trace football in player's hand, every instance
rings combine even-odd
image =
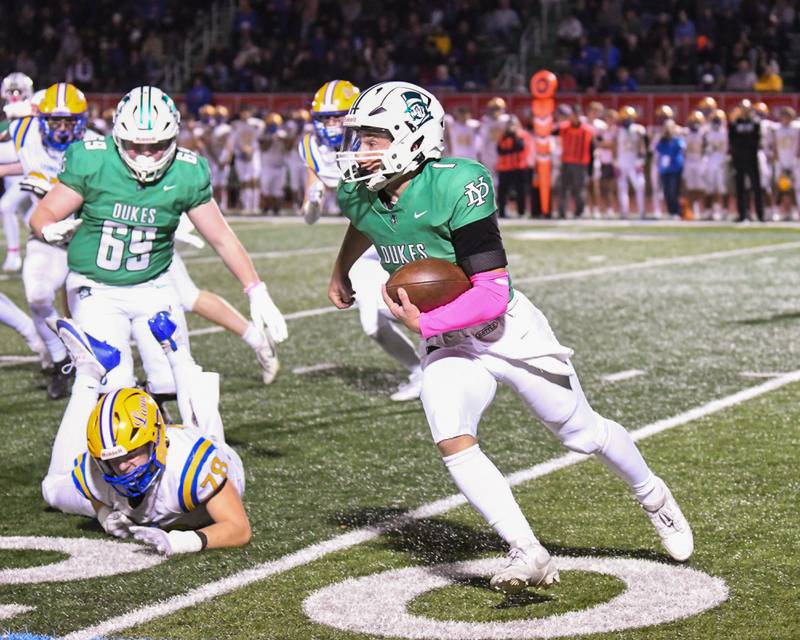
[[[431,258],[426,258],[406,264],[393,273],[386,284],[387,293],[396,303],[401,304],[397,291],[401,286],[406,292],[411,302],[423,312],[427,312],[451,302],[460,295],[472,287],[469,279],[461,268],[443,259]]]

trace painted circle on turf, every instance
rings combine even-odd
[[[154,553],[144,546],[113,541],[84,538],[76,538],[25,536],[0,537],[0,549],[55,551],[70,555],[66,560],[33,567],[4,569],[0,571],[0,584],[30,584],[50,582],[73,581],[137,571],[152,567],[164,561],[166,557]]]
[[[660,624],[695,615],[718,605],[728,598],[728,589],[722,580],[688,567],[637,559],[556,557],[559,569],[595,572],[616,576],[626,584],[626,590],[607,602],[584,610],[541,618],[503,622],[438,621],[408,613],[407,604],[425,592],[450,585],[457,579],[489,575],[503,567],[503,560],[497,558],[387,571],[338,583],[312,593],[304,602],[304,611],[313,621],[339,629],[387,637],[439,640],[454,640],[551,638],[616,631]]]

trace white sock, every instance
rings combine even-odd
[[[71,396],[54,441],[48,472],[48,476],[69,473],[73,468],[75,458],[86,450],[87,433],[87,424],[90,416],[98,401],[100,383],[96,378],[78,371],[73,386]]]
[[[520,541],[529,540],[535,543],[538,541],[515,499],[507,481],[498,469],[476,444],[468,449],[443,458],[444,463],[462,494],[487,522],[510,546]]]
[[[643,504],[651,504],[660,500],[663,496],[663,492],[656,476],[653,474],[627,430],[616,422],[608,419],[602,419],[605,428],[604,441],[599,451],[595,455],[611,470],[629,486],[638,500]]]
[[[60,338],[51,330],[46,321],[47,316],[43,317],[38,306],[31,306],[32,318],[38,333],[45,345],[53,362],[61,362],[67,358],[67,350]],[[58,317],[58,315],[52,307],[48,310],[51,311],[53,316]]]
[[[255,327],[251,321],[247,326],[247,328],[241,337],[251,349],[256,349],[260,347],[265,339],[263,332]]]

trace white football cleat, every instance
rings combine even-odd
[[[651,521],[661,539],[663,545],[668,554],[675,560],[681,562],[688,560],[693,552],[693,535],[689,524],[667,486],[662,479],[657,480],[663,484],[665,493],[662,503],[653,509],[643,506],[645,512]]]
[[[2,267],[2,270],[7,273],[14,273],[20,271],[22,266],[22,261],[18,251],[9,251],[7,254]]]
[[[391,400],[399,402],[413,400],[420,398],[422,387],[422,368],[418,368],[411,373],[407,381],[398,386],[397,390],[390,396]]]
[[[74,321],[59,318],[56,322],[57,334],[67,348],[77,373],[88,375],[102,381],[106,374],[119,364],[121,355],[118,349],[83,332]]]
[[[528,541],[517,541],[508,553],[506,566],[491,578],[490,585],[493,589],[509,594],[518,593],[528,587],[542,587],[547,588],[560,582],[559,573],[549,553],[541,544]]]
[[[262,380],[265,385],[271,384],[274,380],[279,370],[280,365],[274,343],[266,331],[263,331],[264,338],[260,345],[253,349],[262,370]]]

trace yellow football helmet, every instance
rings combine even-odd
[[[655,119],[657,123],[662,123],[669,119],[674,119],[674,112],[672,108],[668,105],[664,104],[656,108],[655,115]]]
[[[270,133],[275,133],[279,127],[283,125],[283,117],[279,113],[275,112],[270,112],[264,117],[264,121],[266,126],[266,131]]]
[[[687,123],[691,128],[693,125],[697,128],[702,125],[705,121],[705,117],[702,111],[698,109],[690,113],[687,119]]]
[[[344,131],[342,125],[342,121],[360,93],[360,89],[347,80],[331,80],[322,85],[314,95],[311,107],[311,117],[318,135],[325,144],[333,148],[338,148],[341,144]]]
[[[227,122],[229,118],[229,112],[228,108],[223,105],[217,105],[216,110],[217,122]]]
[[[504,112],[507,107],[506,101],[500,97],[494,97],[487,102],[487,111],[493,111]]]
[[[757,102],[753,107],[754,111],[762,118],[769,118],[770,112],[768,105],[764,102]]]
[[[88,103],[83,93],[73,85],[68,83],[57,83],[47,88],[38,107],[38,118],[43,141],[45,145],[59,151],[64,151],[72,143],[83,138],[86,129],[88,109]]]
[[[205,104],[200,107],[198,111],[199,118],[202,122],[209,123],[213,121],[216,115],[216,106],[209,104]]]
[[[618,117],[620,121],[625,122],[633,122],[637,119],[638,115],[635,108],[629,105],[624,105],[619,109],[618,113]]]
[[[698,103],[697,108],[706,115],[714,111],[717,107],[717,103],[715,99],[710,96],[703,97]]]
[[[103,396],[93,410],[87,425],[87,441],[89,453],[102,472],[105,480],[122,496],[133,497],[143,495],[162,473],[166,463],[167,445],[165,424],[157,405],[150,395],[140,389],[123,388]],[[147,461],[123,475],[118,475],[111,461],[125,457],[138,450],[147,454]]]

